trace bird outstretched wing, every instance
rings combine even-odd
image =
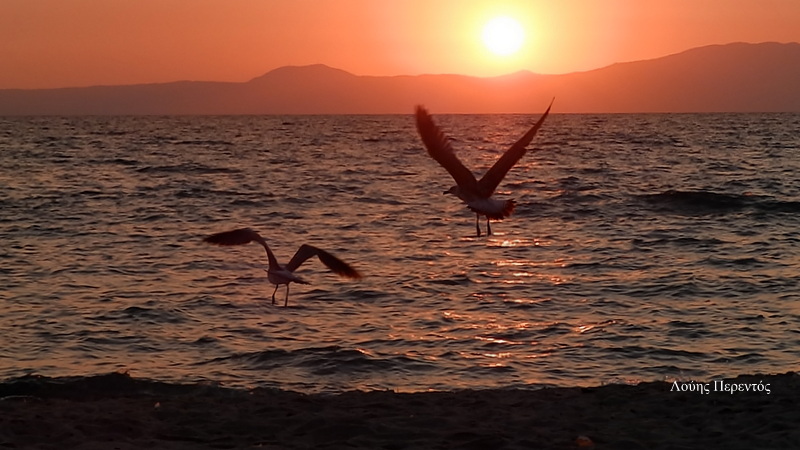
[[[429,155],[448,171],[459,187],[463,190],[468,190],[474,192],[477,187],[477,180],[470,170],[457,158],[453,150],[448,137],[444,134],[434,122],[423,106],[416,106],[416,126],[422,140],[427,150]]]
[[[241,228],[239,229],[213,234],[203,239],[204,242],[223,246],[245,245],[251,242],[256,242],[263,246],[267,255],[270,266],[278,267],[279,265],[274,255],[273,255],[266,242],[257,232],[249,228]]]
[[[553,101],[538,121],[516,142],[512,145],[484,175],[478,183],[481,191],[484,195],[489,196],[493,193],[501,181],[503,180],[507,173],[519,160],[527,151],[527,147],[531,142],[544,122],[550,111]]]
[[[266,245],[265,240],[255,231],[249,228],[243,228],[235,230],[217,233],[210,235],[203,239],[204,242],[223,246],[243,245],[252,242],[256,242],[262,245]]]
[[[360,273],[349,265],[331,254],[321,249],[307,244],[303,244],[284,268],[293,273],[303,262],[316,255],[322,263],[335,273],[342,276],[356,279],[361,278]]]

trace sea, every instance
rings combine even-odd
[[[412,115],[1,117],[0,124],[0,381],[29,376],[81,377],[118,372],[168,383],[203,383],[245,389],[260,387],[315,393],[367,390],[420,391],[598,385],[666,380],[706,381],[746,374],[795,372],[800,362],[800,114],[551,114],[526,154],[498,188],[495,198],[516,200],[515,214],[492,225],[493,236],[476,236],[475,215],[446,191],[454,181],[426,152],[416,132]],[[538,115],[435,115],[462,160],[479,176],[538,119]],[[290,284],[288,308],[282,305],[287,289],[279,287],[274,305],[264,249],[257,244],[221,248],[202,242],[209,234],[248,226],[263,236],[282,264],[304,243],[320,247],[350,264],[364,275],[360,280],[341,279],[313,258],[296,270],[311,285]]]

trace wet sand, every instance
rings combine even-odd
[[[122,373],[80,378],[23,377],[0,384],[0,448],[23,449],[237,449],[241,448],[286,449],[672,449],[722,448],[729,449],[800,448],[800,376],[794,373],[778,375],[750,375],[728,380],[708,380],[700,384],[659,382],[586,388],[553,388],[534,390],[495,390],[413,393],[382,391],[308,395],[271,389],[237,390],[208,385],[177,385],[132,378]],[[770,390],[741,391],[746,387]],[[708,393],[697,392],[707,383]]]

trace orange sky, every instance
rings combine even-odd
[[[792,0],[290,0],[0,0],[0,88],[33,88],[166,82],[178,80],[245,81],[281,66],[322,63],[360,75],[388,75],[434,73],[453,73],[486,76],[525,70],[543,73],[562,73],[599,68],[613,63],[659,57],[702,45],[736,42],[800,42],[800,1]],[[516,18],[525,27],[526,41],[520,53],[505,57],[492,56],[480,42],[481,28],[491,17],[501,14]]]

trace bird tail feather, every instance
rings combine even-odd
[[[515,210],[516,204],[514,200],[507,200],[503,202],[502,207],[496,210],[488,211],[484,209],[480,210],[470,207],[473,211],[479,214],[484,215],[490,219],[497,220],[501,220],[510,216],[513,212]]]

